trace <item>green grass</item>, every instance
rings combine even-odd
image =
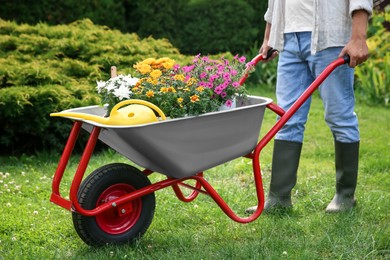
[[[192,203],[183,203],[178,200],[170,188],[156,192],[156,212],[152,224],[142,239],[133,245],[90,248],[81,241],[73,227],[70,212],[50,203],[51,181],[59,159],[59,153],[42,153],[36,156],[0,157],[0,202],[2,207],[0,215],[0,259],[199,259],[390,259],[390,253],[390,158],[390,114],[388,109],[358,105],[356,111],[360,119],[361,141],[360,171],[356,195],[358,202],[357,208],[351,212],[339,214],[325,214],[324,210],[334,193],[333,139],[323,120],[323,109],[320,101],[315,95],[306,132],[299,172],[298,182],[293,195],[294,211],[285,215],[262,215],[255,221],[245,225],[236,223],[228,218],[210,197],[201,195]],[[240,158],[214,168],[206,172],[207,179],[236,212],[241,214],[245,208],[256,203],[253,183],[251,161]],[[111,150],[94,156],[88,167],[88,172],[110,162],[129,162]],[[270,165],[272,154],[272,142],[261,153],[264,186],[267,192],[270,175]],[[79,159],[75,156],[70,162],[62,187],[63,193],[67,192]],[[261,134],[265,133],[274,123],[275,115],[267,110]],[[274,96],[268,92],[252,90],[257,95]],[[151,177],[154,181],[165,177],[158,174]]]

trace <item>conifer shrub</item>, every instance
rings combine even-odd
[[[141,39],[135,34],[124,34],[117,30],[112,30],[107,27],[93,24],[88,18],[66,25],[51,26],[44,23],[34,25],[20,24],[8,21],[0,20],[0,148],[2,154],[29,153],[45,149],[62,149],[68,136],[71,125],[69,120],[49,118],[50,113],[81,106],[96,105],[100,103],[100,99],[95,89],[97,80],[107,80],[110,76],[110,68],[114,65],[118,67],[118,73],[125,74],[134,72],[132,65],[139,61],[151,57],[157,58],[167,56],[175,60],[179,63],[187,62],[189,58],[184,56],[166,40],[157,40],[150,38]]]

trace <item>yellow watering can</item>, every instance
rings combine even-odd
[[[88,120],[102,124],[109,125],[133,125],[149,123],[159,121],[155,115],[154,110],[158,113],[162,120],[166,119],[165,115],[161,109],[155,105],[149,102],[143,100],[133,99],[123,101],[115,105],[112,109],[109,117],[103,117],[90,114],[81,113],[73,112],[67,112],[51,113],[50,116],[69,117],[81,119]]]

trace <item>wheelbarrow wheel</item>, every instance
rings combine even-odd
[[[105,211],[98,215],[93,217],[85,216],[73,211],[72,216],[75,229],[82,240],[89,245],[96,246],[100,246],[108,244],[121,244],[133,242],[141,237],[145,233],[152,221],[154,215],[155,205],[155,196],[153,192],[140,198],[132,200],[124,204]],[[120,163],[115,163],[106,165],[92,172],[82,183],[78,192],[78,199],[81,206],[85,209],[93,209],[102,204],[149,185],[151,184],[148,178],[139,170],[129,165]]]

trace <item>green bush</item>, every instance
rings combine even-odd
[[[156,39],[166,38],[184,53],[194,55],[199,53],[212,54],[229,51],[242,54],[246,50],[256,41],[262,39],[265,24],[263,18],[267,5],[267,1],[245,0],[215,0],[211,1],[203,0],[157,0],[153,1],[143,0],[106,0],[102,1],[90,0],[81,1],[71,0],[64,1],[42,0],[33,1],[23,0],[3,0],[0,6],[0,17],[7,20],[11,20],[21,23],[35,24],[40,22],[44,22],[52,25],[69,23],[81,19],[88,18],[96,24],[105,25],[111,28],[120,30],[125,33],[133,32],[143,38],[151,36]]]
[[[133,72],[132,64],[149,57],[157,58],[167,56],[181,63],[186,62],[189,58],[184,56],[166,40],[156,40],[152,38],[139,39],[136,34],[123,34],[119,31],[103,26],[94,25],[90,20],[86,19],[66,25],[51,26],[41,23],[33,26],[0,20],[0,151],[7,154],[18,153],[28,153],[34,150],[57,148],[62,148],[69,132],[70,121],[49,118],[50,113],[66,109],[100,103],[100,99],[97,94],[95,88],[97,80],[107,80],[110,76],[110,68],[114,65],[118,66],[119,72],[124,74]]]
[[[368,35],[370,36],[367,41],[370,53],[369,59],[364,63],[355,68],[356,82],[356,90],[358,94],[358,99],[366,103],[373,105],[383,105],[388,106],[390,101],[390,56],[389,52],[390,46],[390,32],[386,30],[383,26],[384,21],[390,22],[390,15],[383,13],[376,13],[372,18],[368,31]]]
[[[0,17],[6,20],[14,20],[20,23],[36,24],[40,22],[44,22],[51,25],[66,24],[82,19],[88,18],[94,21],[94,23],[107,26],[118,29],[125,30],[125,26],[126,22],[125,18],[126,14],[125,13],[126,9],[123,8],[123,3],[128,0],[119,1],[113,0],[95,1],[97,0],[82,0],[84,1],[74,0],[59,1],[51,0],[36,0],[32,1],[28,0],[2,0],[0,6]]]
[[[258,26],[254,26],[256,14],[252,7],[243,0],[216,0],[212,1],[204,0],[191,1],[187,6],[182,16],[180,24],[182,28],[179,33],[179,37],[173,40],[173,44],[178,47],[183,53],[197,53],[202,52],[206,55],[229,51],[233,53],[243,53],[253,42],[259,30]]]

